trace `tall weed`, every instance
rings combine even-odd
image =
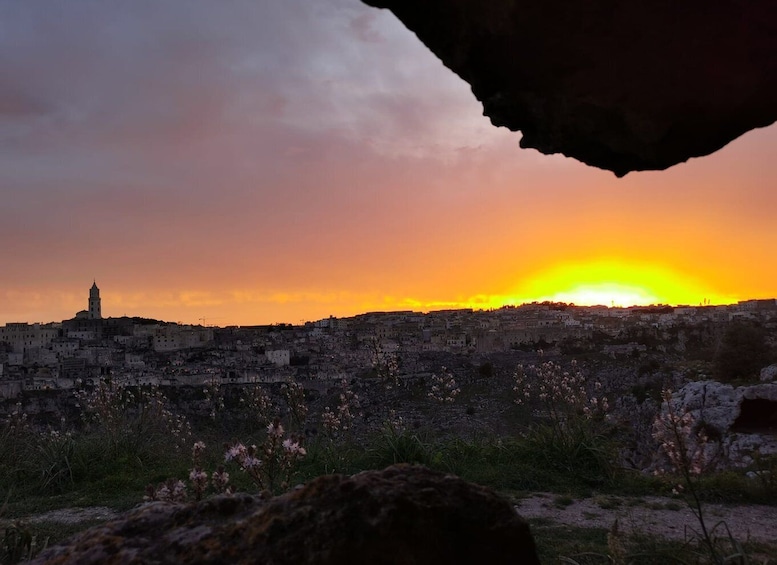
[[[377,468],[399,463],[429,464],[431,457],[431,450],[429,444],[421,438],[418,434],[386,424],[371,443],[368,449],[368,459],[371,465]]]

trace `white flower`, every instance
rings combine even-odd
[[[242,444],[238,443],[228,449],[225,455],[225,461],[228,462],[234,459],[239,461],[244,456],[246,452],[246,447]]]
[[[284,430],[282,426],[279,421],[271,422],[267,427],[267,433],[271,436],[280,437],[284,434]]]
[[[306,450],[297,442],[290,439],[285,439],[282,445],[285,451],[292,455],[306,456]]]
[[[254,456],[246,456],[242,462],[241,461],[241,466],[245,469],[249,469],[256,468],[262,465],[262,461]]]

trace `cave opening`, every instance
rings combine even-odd
[[[777,434],[777,401],[765,399],[743,399],[740,408],[740,414],[733,424],[731,430],[735,432],[746,433],[764,433]]]

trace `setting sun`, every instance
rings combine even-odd
[[[655,304],[661,302],[659,298],[643,288],[631,286],[610,282],[576,285],[569,290],[555,293],[549,298],[553,301],[571,303],[579,305],[602,305],[624,307],[638,305]]]
[[[723,304],[737,301],[737,297],[725,296],[681,273],[659,266],[635,263],[624,260],[608,259],[582,263],[569,263],[545,271],[531,278],[518,289],[512,302],[517,303],[528,301],[551,301],[573,303],[579,305],[631,306],[663,303],[668,304],[699,304],[706,301],[712,304]]]

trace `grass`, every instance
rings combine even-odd
[[[560,509],[569,506],[578,498],[592,496],[603,511],[631,504],[649,504],[639,497],[670,492],[672,484],[667,480],[614,468],[616,444],[602,429],[575,428],[569,435],[560,436],[547,426],[537,425],[523,435],[504,438],[480,435],[467,439],[435,436],[428,431],[385,428],[367,438],[332,444],[321,438],[307,444],[308,454],[299,465],[294,479],[297,484],[330,472],[350,474],[367,469],[379,469],[395,463],[418,463],[487,486],[515,499],[528,492],[550,492],[548,503]],[[5,521],[66,507],[105,506],[122,511],[141,503],[146,484],[157,484],[171,477],[186,479],[191,465],[189,454],[176,452],[168,445],[160,445],[158,436],[145,443],[141,437],[125,444],[115,444],[97,431],[36,443],[34,434],[0,435],[0,499],[8,500],[0,516]],[[580,564],[608,562],[607,530],[562,526],[550,520],[531,520],[542,562],[557,562],[560,555]],[[776,482],[747,479],[741,472],[712,474],[699,482],[700,495],[705,502],[777,504]],[[638,535],[628,540],[628,551],[633,563],[699,562],[697,547]],[[37,523],[24,527],[40,549],[46,539],[51,544],[95,523],[84,522],[77,524]],[[203,430],[196,436],[208,444],[203,467],[210,472],[223,462],[222,444],[231,440],[221,428]],[[250,481],[236,469],[230,468],[231,481],[241,492],[254,490]],[[777,549],[767,545],[747,544],[754,555],[777,554]],[[667,509],[685,508],[677,501],[656,503]],[[253,439],[247,434],[246,443],[261,444],[261,429]],[[5,537],[17,545],[22,539]],[[0,563],[13,562],[9,557]]]
[[[687,508],[685,505],[677,501],[671,501],[667,502],[643,502],[643,504],[646,508],[654,510],[662,510],[679,511]]]
[[[568,495],[561,495],[554,497],[553,502],[554,506],[561,509],[565,508],[574,504],[575,500],[574,498]]]
[[[612,469],[602,458],[590,454],[599,447],[574,448],[563,464],[547,464],[546,446],[535,437],[506,439],[479,437],[471,439],[438,439],[418,431],[401,432],[385,430],[362,442],[353,441],[328,449],[324,442],[308,445],[308,456],[302,460],[295,478],[298,483],[333,471],[349,474],[368,469],[378,469],[399,462],[419,463],[510,494],[544,491],[572,497],[596,496],[602,509],[614,508],[619,504],[618,497],[637,497],[671,492],[671,484],[664,479]],[[141,500],[146,484],[159,483],[170,477],[186,478],[191,464],[187,454],[149,449],[144,452],[110,455],[98,436],[75,437],[72,460],[72,480],[56,484],[47,483],[44,475],[11,469],[9,459],[0,460],[0,497],[9,501],[6,511],[15,516],[66,506],[104,505],[124,509]],[[700,492],[705,502],[777,504],[777,490],[740,474],[728,472],[709,476],[700,481]],[[213,471],[222,461],[221,447],[211,447],[206,454],[205,466]],[[251,483],[241,481],[240,473],[235,470],[231,474],[238,487],[249,489]],[[209,436],[208,446],[219,446],[224,442]]]
[[[407,432],[375,436],[365,446],[353,443],[339,447],[339,472],[351,473],[370,468],[380,468],[396,462],[420,462],[438,470],[454,473],[470,481],[490,486],[509,496],[531,491],[555,492],[547,501],[555,507],[564,508],[580,497],[594,494],[587,478],[568,474],[559,469],[537,468],[535,445],[519,440],[502,440],[479,438],[471,441],[457,440],[436,441],[420,434]],[[160,481],[171,476],[186,478],[188,462],[183,456],[166,458],[148,458],[144,460],[116,462],[103,458],[94,460],[88,473],[76,473],[74,483],[59,494],[37,493],[26,485],[16,490],[4,482],[3,487],[9,499],[5,509],[5,519],[11,519],[64,507],[105,506],[120,510],[131,508],[141,501],[145,484]],[[560,525],[548,519],[530,520],[542,563],[558,562],[559,557],[566,557],[579,564],[608,563],[607,529],[583,528]],[[682,543],[641,536],[627,540],[630,563],[651,564],[678,562],[699,563],[698,549]],[[595,499],[603,511],[631,503],[627,493],[655,494],[655,480],[647,477],[641,485],[636,477],[614,472],[605,484],[599,486]],[[38,523],[25,526],[40,548],[45,542],[50,545],[96,523],[84,522],[78,524]],[[298,481],[305,481],[322,473],[325,469],[323,446],[310,446],[310,453],[299,468]],[[708,495],[714,499],[743,497],[735,488],[742,482],[729,476],[710,479]],[[752,555],[773,555],[777,548],[762,544],[747,544]],[[209,465],[219,461],[220,455],[213,452]],[[239,473],[233,472],[240,486],[249,489],[249,483],[240,484]]]
[[[623,500],[617,497],[609,495],[611,496],[598,496],[594,498],[594,502],[601,508],[604,510],[611,510],[619,508],[623,505]]]
[[[696,564],[706,563],[705,558],[696,544],[691,542],[665,539],[643,534],[625,536],[619,535],[615,544],[608,543],[608,530],[603,528],[587,528],[564,525],[547,518],[528,519],[536,544],[541,563],[567,563],[573,565],[608,565],[613,562],[613,552],[619,548],[623,551],[622,562],[637,565]],[[767,565],[777,565],[777,545],[757,542],[745,542],[744,549],[752,563]],[[739,563],[735,559],[730,563]]]
[[[11,529],[14,533],[10,535],[9,526],[4,526],[5,534],[3,541],[3,547],[0,551],[0,563],[12,563],[35,555],[47,547],[54,545],[69,538],[78,533],[101,523],[101,521],[90,520],[81,522],[68,524],[57,522],[42,521],[31,524],[20,522],[11,523]],[[29,544],[26,548],[20,547],[25,540]]]
[[[607,533],[606,529],[588,528],[578,528],[560,524],[548,519],[534,519],[529,522],[537,547],[538,556],[541,563],[557,563],[559,556],[573,557],[583,554],[600,554],[605,555],[607,551]],[[593,561],[581,561],[581,563],[593,563]],[[601,560],[596,563],[607,563]]]

